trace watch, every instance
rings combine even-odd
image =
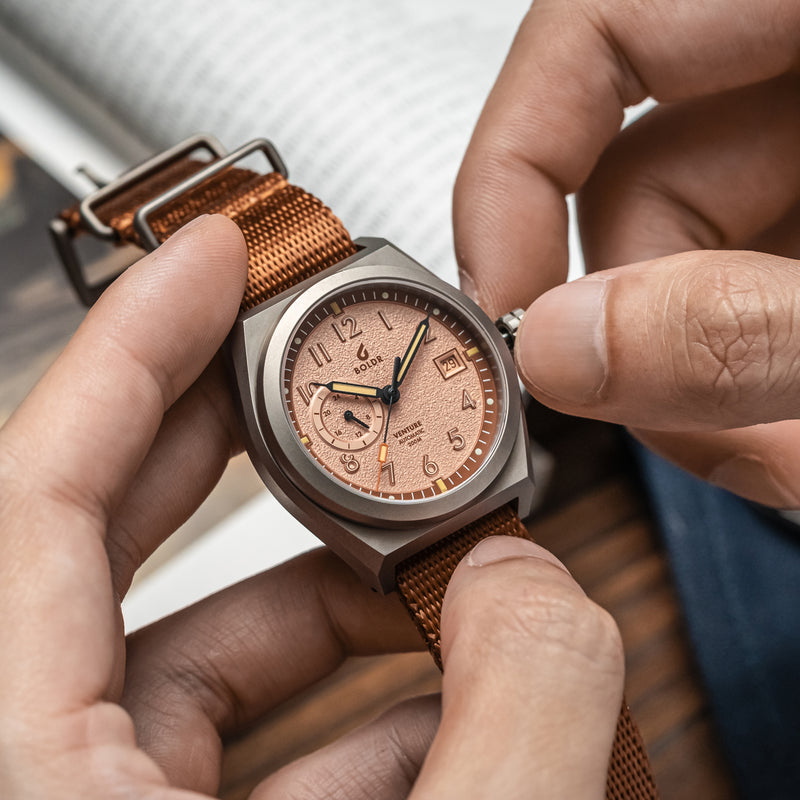
[[[90,285],[77,255],[76,240],[82,233],[151,250],[199,213],[223,213],[239,224],[249,248],[249,273],[240,313],[229,338],[228,353],[250,456],[262,479],[280,502],[378,592],[398,591],[440,668],[439,622],[446,584],[459,561],[482,537],[499,534],[529,536],[520,519],[530,512],[534,488],[518,381],[509,349],[521,312],[510,313],[496,326],[476,304],[384,239],[351,239],[341,222],[319,200],[288,181],[285,165],[270,141],[258,139],[227,155],[213,137],[195,136],[140,165],[63,212],[51,224],[51,234],[79,298],[90,305],[110,281]],[[657,794],[641,738],[624,701],[608,773],[607,798],[655,798]],[[265,175],[236,165],[256,152],[264,155],[272,168]]]

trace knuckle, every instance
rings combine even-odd
[[[108,555],[113,587],[118,597],[122,598],[127,591],[135,573],[145,560],[145,555],[137,537],[129,525],[120,519],[113,521],[106,539],[106,550]]]
[[[798,368],[789,360],[777,370],[775,361],[789,349],[793,350],[791,325],[782,324],[784,320],[792,320],[792,296],[769,291],[762,271],[750,264],[730,262],[725,264],[709,263],[699,270],[693,270],[671,287],[666,313],[676,317],[685,316],[686,336],[673,343],[673,368],[678,384],[683,391],[703,398],[715,408],[731,406],[794,382]]]

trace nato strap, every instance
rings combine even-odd
[[[249,253],[249,274],[241,309],[247,310],[354,254],[357,249],[339,219],[314,196],[291,184],[277,172],[262,174],[234,166],[191,188],[153,213],[148,222],[161,243],[186,223],[201,214],[216,213],[230,217],[242,229]],[[512,508],[504,507],[459,530],[401,564],[397,573],[398,590],[440,669],[441,665],[440,636],[441,607],[447,583],[458,562],[481,538],[500,534],[530,537]],[[136,210],[207,165],[187,156],[134,183],[97,206],[94,213],[117,234],[119,242],[142,246],[133,224]],[[607,797],[616,800],[646,800],[658,798],[641,738],[624,702],[609,767]],[[74,235],[86,231],[77,205],[60,214]]]
[[[511,506],[503,506],[428,547],[400,564],[396,572],[397,589],[439,668],[442,668],[440,633],[442,606],[447,585],[457,565],[477,543],[488,536],[505,535],[531,539],[530,534]],[[657,800],[658,794],[643,741],[626,702],[623,698],[607,775],[606,796],[609,800]]]
[[[278,173],[260,174],[247,169],[232,167],[189,190],[153,213],[149,222],[159,242],[163,242],[185,223],[201,214],[221,214],[233,219],[243,232],[249,252],[249,272],[241,309],[246,310],[354,254],[357,250],[341,221],[317,198],[291,183]],[[146,179],[137,182],[94,209],[98,218],[114,230],[120,242],[142,246],[133,224],[134,214],[138,208],[206,166],[206,163],[185,157]],[[60,215],[75,234],[85,229],[76,205]]]

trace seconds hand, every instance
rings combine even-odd
[[[392,407],[398,393],[397,388],[399,371],[402,360],[398,355],[394,361],[392,383],[388,388],[389,394],[388,406],[386,424],[383,440],[380,446],[378,455],[379,467],[377,486],[375,491],[379,491],[380,483],[383,467],[387,459],[388,449],[387,439]]]

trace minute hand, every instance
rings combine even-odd
[[[421,321],[417,327],[410,343],[402,359],[397,378],[397,386],[401,385],[413,360],[420,348],[424,340],[430,325],[430,316],[427,317]]]

